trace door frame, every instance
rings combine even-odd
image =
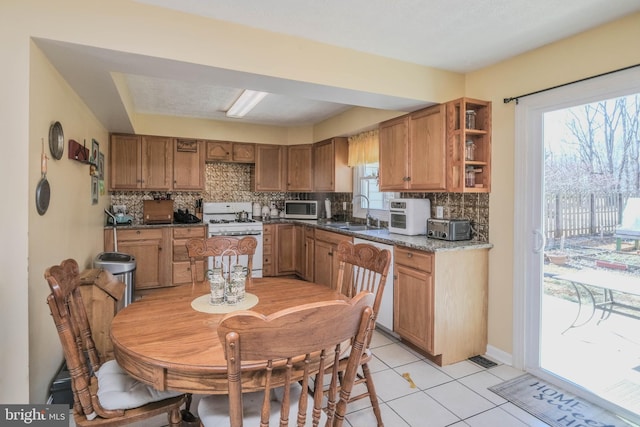
[[[626,415],[633,419],[639,415],[626,412],[597,396],[540,367],[540,332],[544,236],[542,228],[543,208],[543,173],[544,169],[543,114],[546,112],[640,92],[640,66],[623,71],[562,87],[521,99],[516,107],[514,161],[514,170],[519,172],[514,176],[514,240],[513,345],[512,358],[514,367],[527,371],[597,404],[604,408]]]

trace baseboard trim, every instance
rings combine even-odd
[[[486,355],[495,360],[501,363],[506,365],[513,366],[513,359],[512,354],[506,352],[490,345],[487,345],[487,350]]]

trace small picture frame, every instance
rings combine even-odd
[[[91,197],[92,205],[98,204],[99,190],[98,177],[96,176],[91,176]]]
[[[89,162],[97,166],[98,160],[99,147],[99,143],[97,140],[93,139],[92,140],[92,147],[90,155],[90,159]]]
[[[105,164],[104,166],[105,161],[104,157],[104,153],[100,152],[99,151],[98,158],[98,177],[100,181],[104,180],[104,170]]]

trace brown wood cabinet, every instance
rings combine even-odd
[[[171,227],[151,228],[146,228],[119,230],[117,234],[118,242],[118,251],[132,255],[136,258],[135,285],[135,291],[161,287],[172,286],[172,260]],[[114,251],[113,234],[112,230],[104,230],[105,251]]]
[[[175,142],[173,160],[173,190],[184,190],[189,191],[200,190],[204,190],[205,184],[205,154],[204,141],[181,139],[177,138]]]
[[[296,271],[296,262],[297,258],[296,247],[295,225],[291,223],[283,224],[265,224],[263,228],[263,276],[267,277],[272,276],[293,275]]]
[[[295,236],[295,244],[296,258],[295,273],[304,280],[309,281],[314,281],[314,231],[314,227],[303,225],[296,225],[294,230]]]
[[[276,145],[268,145],[256,144],[256,160],[255,167],[252,171],[253,188],[257,191],[286,191],[286,146]]]
[[[172,177],[173,165],[173,139],[168,137],[150,136],[141,136],[141,149],[142,153],[141,158],[142,188],[149,190],[171,190],[173,181]]]
[[[490,192],[491,186],[491,102],[467,98],[460,98],[446,104],[446,134],[448,151],[447,164],[447,188],[453,192]],[[473,128],[467,128],[465,118],[466,112],[472,112],[475,124]],[[466,156],[468,144],[473,153],[472,160]],[[467,173],[470,173],[472,178],[471,182],[466,179]]]
[[[173,138],[158,136],[112,134],[109,149],[109,186],[110,190],[146,190],[169,191],[174,189],[174,154],[176,154]],[[178,162],[178,178],[179,186],[175,189],[204,189],[203,163],[200,157],[193,159],[193,154],[189,152],[190,156],[181,156]],[[197,170],[183,170],[182,165],[186,164],[199,166]],[[202,180],[202,185],[198,187],[186,187],[193,185],[194,177]],[[199,177],[198,173],[202,173],[202,178]]]
[[[394,250],[394,331],[407,341],[422,349],[439,365],[451,364],[486,352],[487,338],[488,249],[435,252],[435,254],[396,246]]]
[[[314,282],[328,286],[333,289],[337,289],[338,260],[334,253],[336,252],[338,244],[342,241],[353,241],[351,236],[344,235],[323,230],[315,229],[314,252]]]
[[[172,279],[174,285],[187,284],[191,284],[191,267],[190,262],[186,248],[186,242],[192,238],[202,238],[206,237],[206,228],[203,226],[196,226],[192,227],[174,227],[172,230]],[[196,261],[197,280],[204,280],[204,273],[207,269],[203,261]]]
[[[275,276],[275,265],[274,261],[273,256],[276,252],[274,246],[275,242],[274,238],[275,232],[275,225],[271,224],[265,224],[263,227],[263,276],[268,277]]]
[[[394,273],[396,282],[394,286],[394,331],[407,340],[429,353],[433,354],[433,330],[434,288],[432,272],[433,266],[433,254],[396,247],[394,251]]]
[[[340,136],[313,144],[313,165],[314,183],[313,187],[315,191],[340,192],[351,192],[353,187],[352,169],[347,166],[348,158],[348,139]]]
[[[141,153],[141,137],[134,135],[119,135],[115,134],[111,136],[109,148],[109,189],[113,190],[126,189],[137,189],[142,188]]]
[[[255,162],[255,144],[251,143],[244,143],[225,141],[206,141],[206,161],[234,162],[243,163],[251,163]]]
[[[312,144],[305,144],[301,145],[293,145],[287,147],[287,191],[297,191],[302,192],[313,191],[314,173],[312,161]]]
[[[276,232],[276,276],[286,275],[295,274],[296,270],[296,262],[297,258],[295,240],[295,225],[291,223],[286,224],[277,224],[275,228]]]
[[[446,111],[444,105],[437,105],[407,115],[384,122],[379,125],[380,159],[380,191],[412,190],[417,191],[446,191],[446,146],[445,127]]]

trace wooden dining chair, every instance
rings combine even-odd
[[[364,291],[375,293],[375,298],[373,306],[373,324],[375,329],[375,322],[381,303],[391,259],[391,253],[385,249],[380,249],[370,244],[359,243],[355,244],[347,241],[343,241],[338,244],[337,253],[339,265],[337,284],[339,291],[350,297]],[[372,376],[368,364],[373,358],[369,346],[373,334],[369,334],[360,363],[362,374],[358,373],[354,385],[366,384],[366,391],[350,398],[350,402],[369,397],[379,427],[383,426],[380,409]],[[341,369],[346,368],[346,359],[342,359],[341,364]]]
[[[364,292],[347,301],[335,300],[307,304],[287,309],[265,316],[252,311],[242,311],[226,315],[218,327],[218,334],[225,347],[225,355],[227,362],[229,394],[208,396],[200,400],[197,413],[205,427],[223,426],[242,427],[244,421],[249,426],[285,425],[342,426],[352,386],[363,350],[372,325],[372,305],[374,298],[372,293]],[[312,397],[307,392],[308,378],[316,373],[316,381],[323,382],[325,376],[317,374],[326,370],[331,373],[326,403],[320,386]],[[347,361],[340,388],[338,384],[339,364],[344,344],[351,340],[351,355]],[[245,375],[258,370],[263,374],[259,381],[247,381]]]
[[[253,263],[253,257],[258,243],[255,237],[247,236],[240,238],[228,236],[214,236],[207,238],[194,238],[187,241],[186,245],[190,263],[192,285],[205,279],[204,273],[207,269],[206,265],[208,257],[214,257],[214,265],[221,265],[224,271],[227,275],[231,270],[231,266],[239,262],[240,257],[247,256],[247,275],[246,286],[250,287],[252,283],[252,279],[251,275]],[[203,277],[198,281],[197,262],[204,262],[203,273]]]
[[[102,361],[95,346],[79,286],[79,270],[77,262],[71,258],[58,265],[48,268],[44,275],[52,291],[47,300],[62,346],[67,366],[71,376],[71,386],[73,394],[73,413],[76,426],[119,426],[167,413],[170,426],[177,427],[181,425],[180,407],[185,403],[185,397],[182,393],[170,391],[159,391],[132,378],[121,368],[115,360]]]

